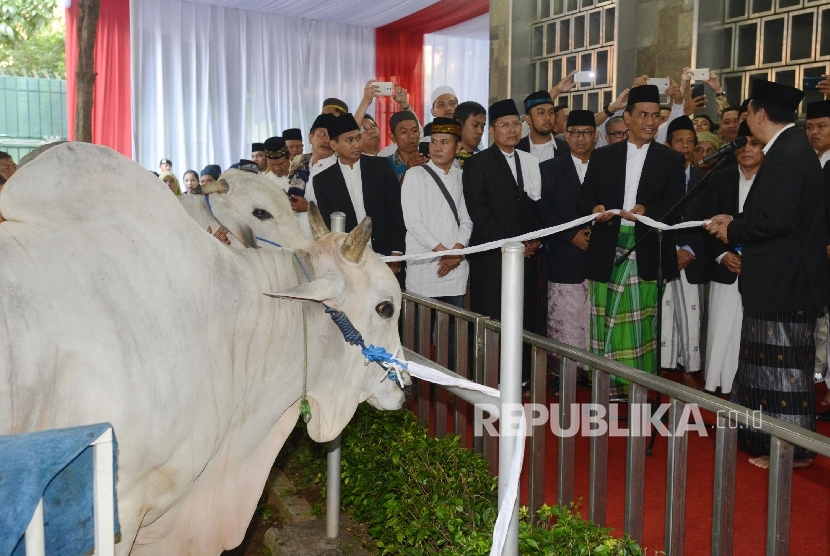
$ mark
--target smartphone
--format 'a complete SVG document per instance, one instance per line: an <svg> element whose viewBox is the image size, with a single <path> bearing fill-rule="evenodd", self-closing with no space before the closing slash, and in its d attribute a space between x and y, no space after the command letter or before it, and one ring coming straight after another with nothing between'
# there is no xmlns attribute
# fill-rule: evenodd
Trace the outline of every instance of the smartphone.
<svg viewBox="0 0 830 556"><path fill-rule="evenodd" d="M691 85L691 97L696 98L700 97L704 95L704 83L696 83Z"/></svg>
<svg viewBox="0 0 830 556"><path fill-rule="evenodd" d="M393 87L393 82L374 82L371 84L380 88L379 96L391 96L394 94Z"/></svg>
<svg viewBox="0 0 830 556"><path fill-rule="evenodd" d="M428 141L423 141L419 143L418 148L418 152L425 157L429 158L429 152L430 142Z"/></svg>
<svg viewBox="0 0 830 556"><path fill-rule="evenodd" d="M650 78L646 81L648 85L656 85L660 94L665 94L666 89L670 86L670 82L668 78Z"/></svg>
<svg viewBox="0 0 830 556"><path fill-rule="evenodd" d="M580 71L574 74L573 79L575 83L590 83L594 81L595 77L595 73L591 71Z"/></svg>
<svg viewBox="0 0 830 556"><path fill-rule="evenodd" d="M819 82L826 79L821 76L817 76L813 77L803 77L803 90L808 91L817 90Z"/></svg>
<svg viewBox="0 0 830 556"><path fill-rule="evenodd" d="M708 81L710 76L710 70L707 68L703 68L699 69L694 69L690 70L691 72L691 79L695 81Z"/></svg>

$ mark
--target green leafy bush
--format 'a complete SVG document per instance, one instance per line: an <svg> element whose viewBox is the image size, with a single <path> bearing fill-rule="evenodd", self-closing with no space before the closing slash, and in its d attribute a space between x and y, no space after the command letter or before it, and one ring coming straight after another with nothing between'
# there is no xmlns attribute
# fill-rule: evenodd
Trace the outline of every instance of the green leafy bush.
<svg viewBox="0 0 830 556"><path fill-rule="evenodd" d="M357 520L366 524L382 553L401 555L481 556L489 554L497 511L497 478L490 477L487 464L483 459L460 445L458 437L432 438L410 411L382 412L362 404L343 435L341 494L343 507ZM564 508L543 506L537 513L539 518L531 525L526 507L520 510L520 553L524 555L551 555L606 556L643 555L643 551L629 538L618 539L610 535L609 530L582 519L575 506ZM300 477L300 482L325 481L325 447L310 441L303 425L299 425L279 456L277 465L291 467Z"/></svg>

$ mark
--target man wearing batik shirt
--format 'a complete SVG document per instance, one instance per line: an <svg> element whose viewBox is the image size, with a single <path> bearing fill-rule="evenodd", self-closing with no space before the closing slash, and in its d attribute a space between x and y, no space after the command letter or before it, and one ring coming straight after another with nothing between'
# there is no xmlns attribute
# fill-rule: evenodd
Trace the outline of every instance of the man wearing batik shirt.
<svg viewBox="0 0 830 556"><path fill-rule="evenodd" d="M420 139L420 130L417 118L411 111L401 111L393 114L390 118L390 130L397 149L393 155L388 158L400 182L403 180L404 175L408 168L423 165L427 159L417 151Z"/></svg>

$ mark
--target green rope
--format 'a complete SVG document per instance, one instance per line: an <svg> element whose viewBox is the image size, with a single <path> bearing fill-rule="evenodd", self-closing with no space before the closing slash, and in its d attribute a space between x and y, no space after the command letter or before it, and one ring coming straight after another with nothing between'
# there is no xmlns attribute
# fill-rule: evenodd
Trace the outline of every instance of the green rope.
<svg viewBox="0 0 830 556"><path fill-rule="evenodd" d="M305 423L309 423L312 417L310 404L307 398L307 383L308 361L308 343L306 307L306 303L301 303L302 316L303 320L303 353L304 357L303 366L303 379L301 400L299 409ZM298 281L298 285L302 285L302 279L300 275L300 269L295 255L292 260L296 276Z"/></svg>

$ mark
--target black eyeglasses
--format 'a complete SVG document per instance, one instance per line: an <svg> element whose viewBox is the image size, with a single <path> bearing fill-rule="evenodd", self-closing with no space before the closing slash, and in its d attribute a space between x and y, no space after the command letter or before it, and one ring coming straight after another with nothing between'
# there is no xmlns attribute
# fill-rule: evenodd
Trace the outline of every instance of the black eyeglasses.
<svg viewBox="0 0 830 556"><path fill-rule="evenodd" d="M609 132L608 135L612 136L617 139L619 139L625 136L629 136L629 130L627 130L623 131Z"/></svg>
<svg viewBox="0 0 830 556"><path fill-rule="evenodd" d="M595 132L595 130L568 130L567 132L570 137L574 138L583 137L587 139L591 137Z"/></svg>

